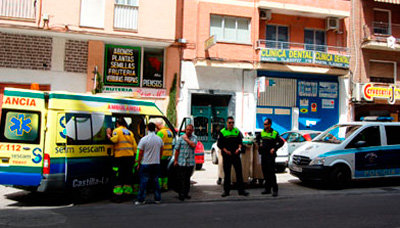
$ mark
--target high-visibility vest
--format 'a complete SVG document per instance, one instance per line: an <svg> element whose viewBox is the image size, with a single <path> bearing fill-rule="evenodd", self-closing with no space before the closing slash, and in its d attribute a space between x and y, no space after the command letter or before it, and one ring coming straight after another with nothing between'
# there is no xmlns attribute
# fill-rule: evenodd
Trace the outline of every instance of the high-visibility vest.
<svg viewBox="0 0 400 228"><path fill-rule="evenodd" d="M112 134L111 141L115 143L114 148L114 157L134 156L134 151L136 151L137 145L135 140L133 136L133 133L126 128L122 126L119 127L115 129L114 129Z"/></svg>
<svg viewBox="0 0 400 228"><path fill-rule="evenodd" d="M237 128L233 128L232 130L229 130L225 128L224 127L221 131L222 135L227 138L232 137L236 137L238 136L240 132Z"/></svg>
<svg viewBox="0 0 400 228"><path fill-rule="evenodd" d="M264 130L262 130L261 134L261 138L264 139L276 139L276 138L278 134L278 132L274 130L271 132L267 132Z"/></svg>
<svg viewBox="0 0 400 228"><path fill-rule="evenodd" d="M174 136L171 130L167 128L163 128L157 132L157 135L162 138L163 143L164 143L162 156L165 157L167 157L172 156L173 148L172 144Z"/></svg>

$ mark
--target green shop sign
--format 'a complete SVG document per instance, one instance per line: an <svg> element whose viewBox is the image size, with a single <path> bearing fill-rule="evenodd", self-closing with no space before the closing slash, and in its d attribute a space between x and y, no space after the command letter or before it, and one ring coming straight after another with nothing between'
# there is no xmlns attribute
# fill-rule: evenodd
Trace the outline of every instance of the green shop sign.
<svg viewBox="0 0 400 228"><path fill-rule="evenodd" d="M349 68L349 63L350 57L343 55L331 54L324 52L315 51L309 50L299 50L277 49L261 49L260 54L260 61L265 62L276 62L299 63L304 63L326 65L336 67L345 68Z"/></svg>
<svg viewBox="0 0 400 228"><path fill-rule="evenodd" d="M135 87L140 87L140 76L141 48L139 47L122 46L114 45L105 45L105 59L104 82L105 85L132 86Z"/></svg>

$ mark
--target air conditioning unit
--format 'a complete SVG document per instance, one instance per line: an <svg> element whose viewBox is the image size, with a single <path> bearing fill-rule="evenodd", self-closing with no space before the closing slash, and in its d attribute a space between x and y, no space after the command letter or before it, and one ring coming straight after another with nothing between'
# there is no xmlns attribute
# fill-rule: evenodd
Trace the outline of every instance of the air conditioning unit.
<svg viewBox="0 0 400 228"><path fill-rule="evenodd" d="M260 16L260 20L271 20L271 10L265 9L260 9L259 16Z"/></svg>
<svg viewBox="0 0 400 228"><path fill-rule="evenodd" d="M335 17L328 17L326 20L326 30L337 30L335 31L339 30L339 19Z"/></svg>

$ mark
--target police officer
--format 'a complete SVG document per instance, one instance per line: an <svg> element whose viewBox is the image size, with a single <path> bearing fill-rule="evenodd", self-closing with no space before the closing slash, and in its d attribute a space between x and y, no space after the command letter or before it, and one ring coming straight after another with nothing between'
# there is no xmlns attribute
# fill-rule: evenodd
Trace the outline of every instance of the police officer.
<svg viewBox="0 0 400 228"><path fill-rule="evenodd" d="M174 137L173 133L172 132L169 128L165 127L164 126L164 121L160 119L156 121L157 134L162 140L164 144L163 148L163 152L161 158L160 167L161 171L160 173L159 184L161 188L161 190L166 191L168 190L168 169L167 171L168 164L172 156L173 148L172 144Z"/></svg>
<svg viewBox="0 0 400 228"><path fill-rule="evenodd" d="M111 135L111 129L107 129L107 136L114 144L114 151L113 166L112 168L114 173L113 178L113 195L112 200L116 202L122 202L123 195L129 195L133 194L132 184L133 180L134 151L136 151L137 145L132 132L126 128L126 122L122 117L118 117L116 121L116 129L113 130Z"/></svg>
<svg viewBox="0 0 400 228"><path fill-rule="evenodd" d="M282 139L279 135L277 131L276 131L271 128L272 122L271 118L267 118L264 122L264 128L259 136L257 134L256 141L258 148L259 153L261 156L261 162L262 170L264 177L265 185L265 189L261 194L271 194L271 187L273 191L272 197L278 196L278 187L275 172L275 164L276 152L284 143Z"/></svg>
<svg viewBox="0 0 400 228"><path fill-rule="evenodd" d="M221 153L223 157L224 183L224 191L221 196L224 197L229 196L230 192L231 182L231 166L233 165L235 169L237 183L238 187L239 195L247 196L250 194L244 190L241 161L240 156L241 149L243 145L242 142L243 135L234 125L234 118L230 116L227 119L227 128L223 128L220 132L218 139L217 146L221 149Z"/></svg>

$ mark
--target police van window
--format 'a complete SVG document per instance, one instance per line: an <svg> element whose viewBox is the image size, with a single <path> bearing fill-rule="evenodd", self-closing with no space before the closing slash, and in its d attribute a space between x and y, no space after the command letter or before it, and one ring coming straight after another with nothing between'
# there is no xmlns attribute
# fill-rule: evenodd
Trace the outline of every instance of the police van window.
<svg viewBox="0 0 400 228"><path fill-rule="evenodd" d="M387 139L387 144L390 145L396 145L400 144L400 133L399 135L400 130L400 126L385 126L386 135Z"/></svg>
<svg viewBox="0 0 400 228"><path fill-rule="evenodd" d="M357 147L354 145L358 142L363 141L365 142L365 145L362 147L380 146L381 144L381 140L380 135L379 126L371 126L373 127L368 127L363 130L351 141L347 147L348 148L353 148Z"/></svg>
<svg viewBox="0 0 400 228"><path fill-rule="evenodd" d="M289 133L285 133L281 135L282 138L287 141L289 136Z"/></svg>
<svg viewBox="0 0 400 228"><path fill-rule="evenodd" d="M23 111L19 111L9 110L3 109L1 121L1 126L0 142L11 142L33 144L38 144L40 141L40 112Z"/></svg>

